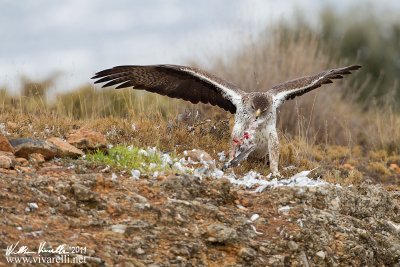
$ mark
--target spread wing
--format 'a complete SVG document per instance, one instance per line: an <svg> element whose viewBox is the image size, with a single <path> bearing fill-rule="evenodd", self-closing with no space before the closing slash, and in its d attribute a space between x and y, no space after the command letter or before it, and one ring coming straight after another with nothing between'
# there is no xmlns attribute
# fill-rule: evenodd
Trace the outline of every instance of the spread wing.
<svg viewBox="0 0 400 267"><path fill-rule="evenodd" d="M129 65L125 66L118 66L98 72L92 79L97 79L94 83L100 83L107 82L103 87L118 85L116 89L131 87L139 90L143 90L189 101L196 104L197 102L208 103L218 106L232 113L236 113L236 107L240 104L242 96L244 92L234 85L227 82L217 77L196 68L174 65L156 65L140 66Z"/></svg>
<svg viewBox="0 0 400 267"><path fill-rule="evenodd" d="M351 71L361 68L361 66L355 65L351 65L351 66L340 68L324 71L312 76L307 76L289 81L273 86L267 93L273 96L274 101L278 106L286 100L295 98L296 96L300 96L317 88L324 84L333 83L332 79L340 79L344 77L342 75L351 74Z"/></svg>

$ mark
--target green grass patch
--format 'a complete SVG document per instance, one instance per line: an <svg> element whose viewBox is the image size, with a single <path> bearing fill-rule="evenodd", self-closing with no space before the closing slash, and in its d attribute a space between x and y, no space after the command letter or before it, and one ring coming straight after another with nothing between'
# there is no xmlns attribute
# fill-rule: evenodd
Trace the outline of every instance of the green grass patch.
<svg viewBox="0 0 400 267"><path fill-rule="evenodd" d="M172 171L170 164L172 163L162 158L167 156L156 150L139 148L140 147L122 146L119 145L111 148L107 153L101 151L97 151L93 153L86 156L86 160L96 163L107 165L119 169L138 170L143 173L159 171ZM172 159L176 155L171 155Z"/></svg>

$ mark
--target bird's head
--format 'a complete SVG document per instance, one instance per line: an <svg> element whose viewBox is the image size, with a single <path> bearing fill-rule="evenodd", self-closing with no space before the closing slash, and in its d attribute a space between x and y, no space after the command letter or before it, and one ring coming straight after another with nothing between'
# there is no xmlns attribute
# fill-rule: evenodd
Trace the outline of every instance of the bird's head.
<svg viewBox="0 0 400 267"><path fill-rule="evenodd" d="M253 115L256 119L261 118L263 118L266 114L269 106L269 102L267 96L261 93L256 93L258 94L255 94L251 101L251 104Z"/></svg>

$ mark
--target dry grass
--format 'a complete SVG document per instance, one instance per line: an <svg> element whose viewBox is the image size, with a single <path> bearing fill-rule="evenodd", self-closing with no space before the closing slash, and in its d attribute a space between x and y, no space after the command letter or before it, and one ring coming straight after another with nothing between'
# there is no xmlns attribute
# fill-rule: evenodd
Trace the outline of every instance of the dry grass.
<svg viewBox="0 0 400 267"><path fill-rule="evenodd" d="M199 148L207 151L214 156L221 151L228 151L230 131L233 122L232 116L218 108L205 105L192 105L182 101L133 90L114 90L98 89L89 85L75 91L57 96L56 101L48 103L43 95L25 95L15 98L0 90L0 123L4 123L3 131L8 131L13 136L23 136L46 137L52 136L65 137L69 131L84 126L103 132L112 144L127 144L141 147L156 146L165 151L172 151L179 153L186 149ZM396 159L400 152L400 115L389 108L372 106L368 111L363 110L351 100L349 93L343 100L341 91L350 89L350 84L362 86L347 79L325 86L285 104L280 109L278 126L281 138L281 167L295 165L297 170L282 172L288 175L298 170L319 167L318 174L329 180L346 184L370 179L378 181L399 183L400 175L395 167L389 168L390 164L400 164ZM321 52L318 38L308 34L292 39L277 32L266 32L256 41L247 43L239 54L226 61L219 60L210 70L248 90L266 90L274 84L293 78L316 73L321 70L357 62L347 62L333 63ZM268 169L263 162L244 163L236 172L242 173L252 168L268 174ZM46 86L35 81L35 87L41 88ZM29 88L24 91L31 92Z"/></svg>
<svg viewBox="0 0 400 267"><path fill-rule="evenodd" d="M282 133L291 139L300 138L310 145L321 144L330 144L348 146L362 145L366 149L386 149L389 153L393 152L400 153L400 147L395 145L400 142L400 114L393 112L392 105L378 106L373 105L374 100L370 99L370 108L366 111L353 101L357 96L346 93L346 98L343 97L343 92L353 91L350 86L365 86L365 84L351 82L363 68L350 76L327 86L322 87L306 95L285 103L280 109L278 125ZM240 54L226 62L218 61L213 70L222 76L249 90L267 90L275 84L294 78L317 73L322 70L356 63L358 62L331 62L328 56L321 52L321 43L317 37L308 33L300 34L294 39L278 32L267 32L261 38L246 45Z"/></svg>
<svg viewBox="0 0 400 267"><path fill-rule="evenodd" d="M64 138L71 130L85 126L104 133L111 144L118 145L131 145L139 147L157 146L163 151L167 151L179 154L186 150L195 148L204 149L217 159L217 152L228 151L230 138L229 124L233 121L228 119L222 121L214 118L209 121L202 121L195 124L185 121L178 121L176 117L165 118L161 115L148 117L144 114L140 115L134 115L128 118L112 117L93 119L75 119L68 117L62 117L53 113L32 114L10 113L0 113L0 122L4 122L5 127L0 129L14 137L27 137L46 138L52 136ZM317 174L330 181L346 184L362 182L368 179L379 182L399 183L400 174L396 168L390 166L400 164L400 156L395 154L389 155L386 150L370 151L363 150L359 145L353 147L329 145L309 145L304 140L281 138L281 167L295 166L295 169L282 170L283 175L291 175L301 170L318 167ZM265 174L269 173L268 165L262 161L258 162L246 162L241 166L235 169L236 173L241 174L253 169Z"/></svg>

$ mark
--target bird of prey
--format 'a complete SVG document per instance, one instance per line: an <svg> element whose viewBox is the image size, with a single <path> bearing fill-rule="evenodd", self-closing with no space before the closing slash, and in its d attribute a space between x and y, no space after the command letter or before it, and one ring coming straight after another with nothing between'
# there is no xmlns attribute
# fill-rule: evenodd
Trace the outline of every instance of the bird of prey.
<svg viewBox="0 0 400 267"><path fill-rule="evenodd" d="M292 80L276 85L264 92L245 92L233 84L197 68L177 65L149 65L145 66L132 65L118 66L98 72L92 79L96 79L95 83L105 83L103 87L118 85L116 89L132 87L133 89L144 90L173 98L183 99L195 104L200 102L217 106L236 115L232 133L232 142L230 154L231 160L238 156L244 158L238 151L243 151L252 158L269 158L270 168L273 175L279 175L278 167L279 155L279 142L276 128L277 110L286 100L295 98L313 90L324 84L329 84L335 79L341 79L344 75L360 68L362 66L355 65L323 71L315 75L307 76Z"/></svg>

